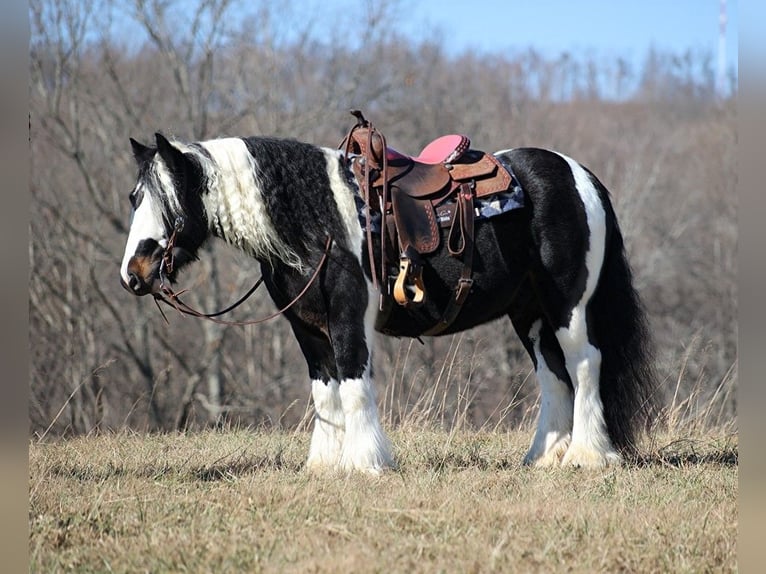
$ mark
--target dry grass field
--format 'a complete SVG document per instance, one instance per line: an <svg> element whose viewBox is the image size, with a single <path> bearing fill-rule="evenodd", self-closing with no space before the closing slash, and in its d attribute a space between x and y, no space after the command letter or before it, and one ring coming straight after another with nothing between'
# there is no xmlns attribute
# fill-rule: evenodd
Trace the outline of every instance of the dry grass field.
<svg viewBox="0 0 766 574"><path fill-rule="evenodd" d="M379 478L354 475L310 476L303 467L309 439L308 432L251 431L234 429L185 434L138 435L127 432L30 444L29 556L31 572L733 572L737 570L738 441L735 431L700 432L693 438L668 435L654 438L640 461L598 472L567 469L537 470L520 466L531 432L444 431L402 427L391 434L400 468Z"/></svg>

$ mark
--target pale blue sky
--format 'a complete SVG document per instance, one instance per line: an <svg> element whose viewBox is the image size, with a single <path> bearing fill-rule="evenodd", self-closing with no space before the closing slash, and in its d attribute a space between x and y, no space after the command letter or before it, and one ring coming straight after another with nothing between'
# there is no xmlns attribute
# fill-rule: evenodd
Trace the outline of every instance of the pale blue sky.
<svg viewBox="0 0 766 574"><path fill-rule="evenodd" d="M574 57L613 63L619 58L626 60L635 72L639 71L651 47L665 54L683 55L690 50L694 55L710 54L716 66L719 44L719 0L390 0L395 12L384 24L397 32L414 40L436 40L451 55L471 50L487 53L505 53L512 55L533 48L546 58L555 59L566 51ZM309 21L317 38L345 38L351 44L355 44L354 30L347 23L364 17L367 9L380 6L373 0L296 0L286 3L275 11L275 22L285 38ZM725 49L727 74L738 76L739 0L727 0L727 22ZM234 0L235 23L261 3L248 0ZM110 33L140 41L142 34L135 35L125 21L118 18ZM174 6L183 7L186 0L179 0ZM177 14L182 17L190 15L182 9Z"/></svg>
<svg viewBox="0 0 766 574"><path fill-rule="evenodd" d="M472 48L490 52L523 50L531 46L547 56L554 57L567 50L575 55L591 55L611 58L622 57L631 62L640 62L652 46L662 51L681 54L689 50L697 52L708 51L715 57L718 49L720 0L568 0L484 0L477 2L462 0L420 0L404 4L423 25L411 29L407 34L417 37L430 33L429 24L441 29L441 39L455 51ZM737 70L738 46L738 0L727 0L726 61Z"/></svg>

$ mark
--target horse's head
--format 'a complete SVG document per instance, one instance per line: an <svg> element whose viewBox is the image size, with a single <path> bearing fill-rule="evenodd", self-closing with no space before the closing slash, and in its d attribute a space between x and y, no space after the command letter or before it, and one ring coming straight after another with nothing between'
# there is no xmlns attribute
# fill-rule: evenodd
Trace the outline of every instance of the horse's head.
<svg viewBox="0 0 766 574"><path fill-rule="evenodd" d="M130 195L132 210L129 234L121 267L121 285L135 295L158 294L164 281L174 281L178 271L184 266L196 258L196 253L208 235L201 195L203 184L203 174L200 164L186 146L168 140L160 134L156 134L156 147L144 146L131 138L133 153L139 169L137 182Z"/></svg>

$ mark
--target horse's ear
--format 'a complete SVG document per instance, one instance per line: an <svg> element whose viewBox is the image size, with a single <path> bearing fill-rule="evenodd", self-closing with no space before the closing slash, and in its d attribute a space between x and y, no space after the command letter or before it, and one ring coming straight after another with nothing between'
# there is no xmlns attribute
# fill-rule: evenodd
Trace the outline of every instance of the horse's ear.
<svg viewBox="0 0 766 574"><path fill-rule="evenodd" d="M168 167L173 172L177 172L183 169L186 159L182 151L173 145L166 137L159 133L155 134L158 151L161 157Z"/></svg>
<svg viewBox="0 0 766 574"><path fill-rule="evenodd" d="M131 137L130 140L134 157L136 161L139 165L144 161L145 161L152 155L154 150L142 144Z"/></svg>

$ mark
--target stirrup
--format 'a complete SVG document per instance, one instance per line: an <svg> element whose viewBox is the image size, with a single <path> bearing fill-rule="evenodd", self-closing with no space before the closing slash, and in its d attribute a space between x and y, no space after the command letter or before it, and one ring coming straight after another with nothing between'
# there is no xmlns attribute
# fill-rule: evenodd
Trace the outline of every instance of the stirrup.
<svg viewBox="0 0 766 574"><path fill-rule="evenodd" d="M413 263L411 259L403 254L400 259L399 273L395 282L393 293L395 301L400 305L406 307L423 303L425 299L425 290L422 275L422 268L418 263Z"/></svg>

